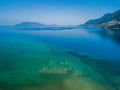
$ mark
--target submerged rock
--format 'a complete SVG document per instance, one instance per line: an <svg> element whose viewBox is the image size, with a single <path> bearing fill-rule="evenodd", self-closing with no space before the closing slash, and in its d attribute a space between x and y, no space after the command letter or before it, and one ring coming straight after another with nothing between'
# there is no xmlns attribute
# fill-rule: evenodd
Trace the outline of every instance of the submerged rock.
<svg viewBox="0 0 120 90"><path fill-rule="evenodd" d="M63 68L56 67L58 68L54 67L50 68L51 67L43 67L41 71L40 69L40 73L53 74L67 74L68 73L68 69L63 67Z"/></svg>

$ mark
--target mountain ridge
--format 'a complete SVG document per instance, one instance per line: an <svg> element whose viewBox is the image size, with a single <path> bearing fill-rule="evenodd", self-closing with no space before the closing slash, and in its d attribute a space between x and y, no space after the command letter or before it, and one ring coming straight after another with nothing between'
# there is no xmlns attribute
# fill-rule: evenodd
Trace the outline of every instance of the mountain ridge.
<svg viewBox="0 0 120 90"><path fill-rule="evenodd" d="M84 24L85 26L94 27L106 28L107 30L107 28L114 29L120 29L120 10L117 11L113 13L108 13L97 19L92 19L88 21Z"/></svg>

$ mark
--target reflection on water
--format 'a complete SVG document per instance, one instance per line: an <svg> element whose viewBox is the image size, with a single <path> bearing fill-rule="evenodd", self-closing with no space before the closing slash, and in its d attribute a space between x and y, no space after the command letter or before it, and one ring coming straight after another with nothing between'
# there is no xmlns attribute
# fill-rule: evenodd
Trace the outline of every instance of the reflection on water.
<svg viewBox="0 0 120 90"><path fill-rule="evenodd" d="M93 51L94 49L101 50L96 47L105 48L110 44L110 42L112 47L106 49L108 49L112 48L116 50L112 50L110 51L116 52L116 57L120 52L117 50L119 50L119 46L118 46L108 39L103 45L105 45L100 47L103 41L104 42L101 36L103 34L99 33L99 34L83 31L76 30L74 31L61 31L24 31L1 31L0 36L0 90L120 90L120 69L119 71L120 65L119 60L113 61L112 60L100 59L98 56L97 58L89 57L85 55L80 55L84 52L88 54L89 54L90 51L94 56L94 51L91 52L91 47ZM113 59L115 56L115 54L107 54L109 55L113 55ZM74 51L78 50L79 54L74 52ZM93 44L97 44L98 42L98 46ZM102 54L102 51L98 52ZM106 57L108 55L104 53ZM92 47L96 46L95 48ZM64 46L64 49L60 49L63 48Z"/></svg>
<svg viewBox="0 0 120 90"><path fill-rule="evenodd" d="M115 34L108 34L108 30L104 30L93 28L93 31L92 28L86 28L84 29L67 30L50 31L50 30L43 31L45 30L37 31L32 30L30 31L26 31L20 30L22 31L16 31L16 33L23 33L32 35L36 37L36 40L41 41L66 49L82 54L95 57L104 58L114 60L120 60L120 45L117 44L116 39L118 42L119 38L119 35L117 31L116 32ZM115 40L113 39L116 38Z"/></svg>
<svg viewBox="0 0 120 90"><path fill-rule="evenodd" d="M120 30L111 30L107 29L109 30L104 30L100 31L101 36L104 38L110 38L115 41L119 46L120 44Z"/></svg>

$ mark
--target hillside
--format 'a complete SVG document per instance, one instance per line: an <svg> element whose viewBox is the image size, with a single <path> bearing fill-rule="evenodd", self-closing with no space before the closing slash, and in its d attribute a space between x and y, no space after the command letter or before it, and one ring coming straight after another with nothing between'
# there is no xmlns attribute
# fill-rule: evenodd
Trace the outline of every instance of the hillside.
<svg viewBox="0 0 120 90"><path fill-rule="evenodd" d="M117 11L113 13L108 13L103 16L102 17L97 19L93 19L88 21L84 24L85 26L98 27L105 28L116 29L120 29L120 10Z"/></svg>

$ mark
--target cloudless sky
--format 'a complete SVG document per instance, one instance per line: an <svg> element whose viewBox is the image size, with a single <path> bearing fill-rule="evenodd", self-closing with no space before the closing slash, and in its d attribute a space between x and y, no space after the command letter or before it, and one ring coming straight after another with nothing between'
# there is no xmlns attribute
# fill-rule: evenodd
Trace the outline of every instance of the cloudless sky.
<svg viewBox="0 0 120 90"><path fill-rule="evenodd" d="M103 14L107 13L111 12L110 13L120 9L120 0L0 0L0 25L13 25L17 23L23 22L24 21L28 21L39 22L47 24L67 25L76 25L81 24L87 21L87 20L97 18L102 16Z"/></svg>

